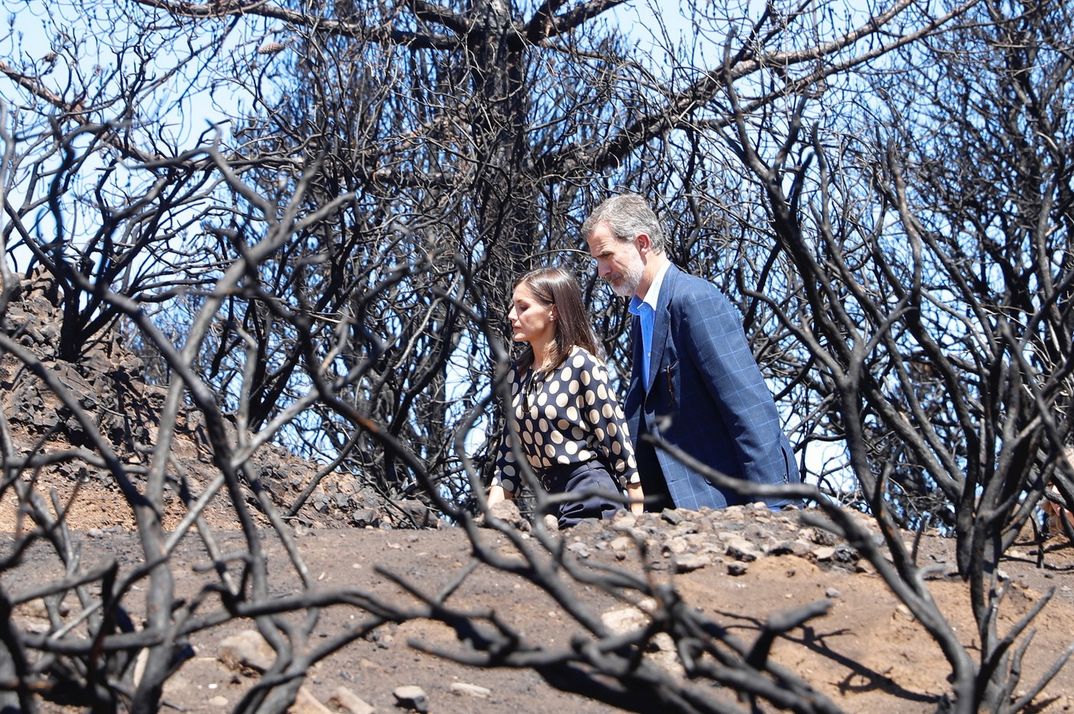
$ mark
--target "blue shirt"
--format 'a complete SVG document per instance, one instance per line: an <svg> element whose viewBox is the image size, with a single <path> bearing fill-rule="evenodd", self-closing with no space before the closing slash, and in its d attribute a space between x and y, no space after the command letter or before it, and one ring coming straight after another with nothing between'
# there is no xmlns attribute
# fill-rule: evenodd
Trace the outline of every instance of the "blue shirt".
<svg viewBox="0 0 1074 714"><path fill-rule="evenodd" d="M642 367L643 387L647 390L649 383L650 364L655 320L660 288L670 263L666 263L657 272L644 297L632 296L628 311L639 318L642 341Z"/></svg>

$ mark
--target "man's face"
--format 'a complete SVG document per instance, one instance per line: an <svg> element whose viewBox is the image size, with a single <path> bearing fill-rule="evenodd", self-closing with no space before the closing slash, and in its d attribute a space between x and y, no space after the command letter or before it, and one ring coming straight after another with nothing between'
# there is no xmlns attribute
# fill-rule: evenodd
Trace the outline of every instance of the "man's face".
<svg viewBox="0 0 1074 714"><path fill-rule="evenodd" d="M588 237L588 244L591 255L596 262L599 277L607 280L616 294L623 297L630 297L636 293L643 278L645 265L640 253L637 238L633 241L622 241L616 238L606 223L598 223Z"/></svg>

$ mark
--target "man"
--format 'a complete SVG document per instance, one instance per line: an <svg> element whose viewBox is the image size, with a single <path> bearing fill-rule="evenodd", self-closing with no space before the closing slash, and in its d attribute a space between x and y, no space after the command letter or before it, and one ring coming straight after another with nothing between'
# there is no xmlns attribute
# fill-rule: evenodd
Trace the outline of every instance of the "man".
<svg viewBox="0 0 1074 714"><path fill-rule="evenodd" d="M581 227L600 274L618 295L631 298L632 326L632 369L624 408L633 440L644 492L655 499L647 508L722 508L756 499L721 490L669 454L640 439L649 432L726 475L762 484L798 483L800 477L788 439L781 428L774 402L746 341L739 313L715 286L672 265L665 254L663 227L643 197L628 193L603 201ZM769 500L772 507L786 502Z"/></svg>

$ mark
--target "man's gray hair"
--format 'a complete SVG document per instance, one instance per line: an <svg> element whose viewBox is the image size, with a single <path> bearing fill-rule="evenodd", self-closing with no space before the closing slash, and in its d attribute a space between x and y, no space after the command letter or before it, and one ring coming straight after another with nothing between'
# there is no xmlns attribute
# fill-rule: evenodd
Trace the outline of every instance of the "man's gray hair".
<svg viewBox="0 0 1074 714"><path fill-rule="evenodd" d="M638 194L626 193L606 199L593 211L583 224L581 231L583 237L588 239L596 226L601 223L605 223L617 239L623 241L633 241L638 234L644 233L648 235L654 252L661 254L664 250L665 234L660 222L644 197Z"/></svg>

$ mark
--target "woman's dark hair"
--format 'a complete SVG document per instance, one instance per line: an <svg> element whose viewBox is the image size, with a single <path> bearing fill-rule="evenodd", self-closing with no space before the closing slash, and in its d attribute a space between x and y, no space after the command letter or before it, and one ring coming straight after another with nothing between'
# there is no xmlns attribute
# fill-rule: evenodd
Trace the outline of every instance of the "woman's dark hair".
<svg viewBox="0 0 1074 714"><path fill-rule="evenodd" d="M582 301L581 290L576 279L570 272L557 267L535 269L523 276L514 286L525 285L542 304L556 307L555 331L550 353L553 369L560 366L575 346L582 347L599 359L603 358L598 342L593 332L589 315ZM522 368L527 368L533 363L533 353L530 347L520 358L519 363Z"/></svg>

